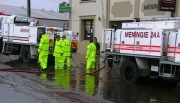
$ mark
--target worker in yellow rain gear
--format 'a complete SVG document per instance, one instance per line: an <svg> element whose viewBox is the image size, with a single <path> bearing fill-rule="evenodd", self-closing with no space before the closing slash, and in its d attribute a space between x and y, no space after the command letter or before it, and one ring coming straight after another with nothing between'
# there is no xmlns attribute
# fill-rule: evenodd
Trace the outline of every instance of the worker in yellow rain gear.
<svg viewBox="0 0 180 103"><path fill-rule="evenodd" d="M70 71L64 71L64 76L63 74L64 77L62 78L64 78L62 86L64 87L62 88L69 89L70 87Z"/></svg>
<svg viewBox="0 0 180 103"><path fill-rule="evenodd" d="M70 75L69 71L63 70L55 70L55 74L54 83L56 85L62 86L63 88L68 89L70 88Z"/></svg>
<svg viewBox="0 0 180 103"><path fill-rule="evenodd" d="M85 89L86 93L92 96L95 94L95 77L92 75L87 74L85 77Z"/></svg>
<svg viewBox="0 0 180 103"><path fill-rule="evenodd" d="M67 69L70 69L71 65L71 44L70 40L65 37L67 36L63 36L64 42L65 40L64 54L63 53L64 59L64 64L65 64Z"/></svg>
<svg viewBox="0 0 180 103"><path fill-rule="evenodd" d="M60 52L61 52L61 57L62 55L61 59L62 63L62 67L64 70L64 65L65 59L64 55L66 46L66 39L65 41L66 37L63 35L61 39L60 45L61 47L62 48Z"/></svg>
<svg viewBox="0 0 180 103"><path fill-rule="evenodd" d="M42 70L45 70L47 67L47 63L49 52L49 38L47 34L43 33L41 39L40 40L39 49L38 47L39 58L38 59Z"/></svg>
<svg viewBox="0 0 180 103"><path fill-rule="evenodd" d="M94 42L92 41L94 40L90 40L90 44L87 46L86 59L86 72L88 73L95 69L96 55L96 46Z"/></svg>
<svg viewBox="0 0 180 103"><path fill-rule="evenodd" d="M53 55L55 58L55 70L59 69L63 69L63 61L62 57L63 59L62 50L63 48L61 46L61 40L59 35L56 36L55 46L54 50Z"/></svg>
<svg viewBox="0 0 180 103"><path fill-rule="evenodd" d="M63 76L62 77L63 73L61 72L65 70L55 70L54 80L54 84L57 85L61 86L61 85L63 82L64 78L62 78Z"/></svg>

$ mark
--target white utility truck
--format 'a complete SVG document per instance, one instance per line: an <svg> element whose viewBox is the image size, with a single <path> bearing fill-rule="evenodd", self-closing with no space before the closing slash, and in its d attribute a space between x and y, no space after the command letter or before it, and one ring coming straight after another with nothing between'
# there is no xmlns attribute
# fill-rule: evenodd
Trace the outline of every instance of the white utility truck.
<svg viewBox="0 0 180 103"><path fill-rule="evenodd" d="M11 15L0 15L0 27L1 49L1 53L6 54L19 55L20 59L22 59L23 62L28 62L32 59L37 59L37 49L40 41L41 35L42 33L46 33L49 36L50 40L50 54L54 53L53 52L54 47L55 35L62 34L63 34L63 28L54 27L38 26L36 24L37 19L36 21L34 18L25 17L23 16ZM77 35L76 38L79 38L77 34L68 34L73 37L75 37L72 35Z"/></svg>
<svg viewBox="0 0 180 103"><path fill-rule="evenodd" d="M106 29L104 30L102 46L102 51L105 52L106 56L105 60L108 66L110 67L117 68L123 80L130 83L132 82L136 82L137 81L139 77L143 76L144 77L157 76L174 80L179 80L180 78L180 21L175 18L164 18L160 21L158 17L157 20L151 21L130 22L126 23L122 23L122 29Z"/></svg>

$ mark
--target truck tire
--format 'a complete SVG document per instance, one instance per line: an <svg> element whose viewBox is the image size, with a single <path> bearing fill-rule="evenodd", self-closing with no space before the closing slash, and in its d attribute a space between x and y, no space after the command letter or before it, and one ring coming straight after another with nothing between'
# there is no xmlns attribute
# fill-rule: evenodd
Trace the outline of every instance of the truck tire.
<svg viewBox="0 0 180 103"><path fill-rule="evenodd" d="M136 64L133 62L129 61L125 63L124 64L121 69L121 74L122 80L128 83L133 83L137 82L138 78L138 68Z"/></svg>
<svg viewBox="0 0 180 103"><path fill-rule="evenodd" d="M26 63L30 62L31 60L30 48L27 46L25 47L23 47L21 53L21 60Z"/></svg>

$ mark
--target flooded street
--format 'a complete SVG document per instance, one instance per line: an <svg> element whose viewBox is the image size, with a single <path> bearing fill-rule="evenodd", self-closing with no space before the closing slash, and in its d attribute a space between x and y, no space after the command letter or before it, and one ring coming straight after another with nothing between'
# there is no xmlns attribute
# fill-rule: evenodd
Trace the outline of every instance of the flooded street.
<svg viewBox="0 0 180 103"><path fill-rule="evenodd" d="M101 99L105 99L116 103L180 103L180 83L178 83L175 87L173 82L157 79L146 79L142 82L135 84L125 84L117 74L117 70L113 69L110 73L107 73L108 69L107 67L103 69L98 72L91 74L85 74L85 67L84 59L82 55L74 55L73 58L76 61L72 61L73 66L69 72L69 70L65 70L51 71L46 73L38 74L34 74L38 76L44 82L48 81L52 82L55 85L61 87L66 90L71 91L73 91L84 94L84 93L90 96L94 96ZM34 61L31 63L23 63L20 61L15 61L7 63L7 64L17 68L38 68L38 65L36 61ZM103 67L104 65L102 62L100 67ZM78 64L79 68L76 67Z"/></svg>

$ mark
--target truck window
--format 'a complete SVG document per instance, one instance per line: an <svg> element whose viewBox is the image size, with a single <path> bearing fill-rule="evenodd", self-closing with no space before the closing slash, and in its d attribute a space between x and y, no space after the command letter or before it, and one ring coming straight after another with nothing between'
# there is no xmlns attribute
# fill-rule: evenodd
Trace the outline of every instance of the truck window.
<svg viewBox="0 0 180 103"><path fill-rule="evenodd" d="M41 37L44 32L45 34L45 28L38 28L37 34L38 32L37 41L39 44Z"/></svg>
<svg viewBox="0 0 180 103"><path fill-rule="evenodd" d="M63 32L63 30L56 29L55 32Z"/></svg>
<svg viewBox="0 0 180 103"><path fill-rule="evenodd" d="M15 25L18 26L29 26L30 24L30 22L28 18L22 17L15 17L14 20Z"/></svg>

